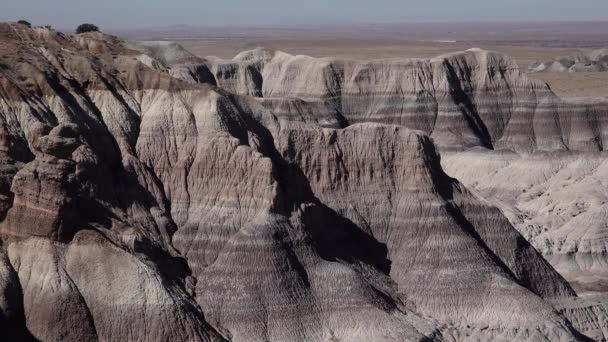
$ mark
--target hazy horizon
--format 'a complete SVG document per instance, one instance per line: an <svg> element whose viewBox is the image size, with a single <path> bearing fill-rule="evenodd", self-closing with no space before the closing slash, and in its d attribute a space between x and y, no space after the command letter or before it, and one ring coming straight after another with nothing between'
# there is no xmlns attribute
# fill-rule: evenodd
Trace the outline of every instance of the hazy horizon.
<svg viewBox="0 0 608 342"><path fill-rule="evenodd" d="M113 0L91 3L72 0L59 0L40 3L33 0L4 0L8 2L0 16L0 21L13 21L24 19L35 25L51 25L60 29L70 29L83 22L92 22L105 29L122 29L171 26L175 25L240 27L245 26L295 26L410 23L432 23L436 22L455 23L478 22L541 22L564 21L608 21L608 0L581 0L576 2L564 0L512 0L499 3L480 0L464 0L457 4L447 0L434 0L423 3L417 1L377 0L371 7L368 1L358 0L337 0L330 3L320 0L312 0L290 3L277 0L261 0L253 3L242 0L207 1L185 0L168 2L157 0L136 0L128 2Z"/></svg>

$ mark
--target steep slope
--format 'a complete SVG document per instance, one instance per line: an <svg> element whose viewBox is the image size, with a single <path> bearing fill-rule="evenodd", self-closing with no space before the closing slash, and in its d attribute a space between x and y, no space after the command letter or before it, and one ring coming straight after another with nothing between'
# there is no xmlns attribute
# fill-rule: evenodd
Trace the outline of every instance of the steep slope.
<svg viewBox="0 0 608 342"><path fill-rule="evenodd" d="M278 291L293 302L286 308L277 295L253 303L256 314L246 322L241 313L253 289L271 295L262 285L260 274L232 283L233 277L210 277L206 287L196 265L205 261L192 256L191 264L200 278L199 286L170 240L176 228L189 227L179 214L178 198L188 192L188 187L171 188L172 180L163 178L163 162L152 159L162 145L148 139L149 127L173 129L173 121L155 125L158 116L176 112L177 134L189 132L187 124L200 115L201 132L194 131L194 147L217 140L218 145L210 147L200 154L211 158L222 150L241 156L229 168L255 184L257 171L263 182L277 187L270 160L243 146L235 123L243 124L242 113L230 107L226 95L206 86L192 86L138 63L139 53L116 44L113 38L99 34L80 35L74 41L53 32L47 33L62 41L31 39L30 31L18 25L3 25L3 40L15 53L2 56L2 98L5 139L6 182L13 184L6 190L7 204L1 231L10 261L5 288L22 289L22 304L16 301L4 317L20 322L19 312L25 312L23 332L43 340L120 340L221 340L215 329L208 325L193 295L198 299L221 334L232 340L332 339L416 340L431 336L441 339L432 323L415 315L395 296L386 297L378 287L390 288L386 276L375 284L349 266L325 261L318 256L302 228L293 227L287 233L298 232L293 238L283 236L288 214L277 220L269 203L249 207L253 217L262 217L255 226L267 226L269 250L257 253L277 268L267 285L279 284ZM292 245L301 244L309 267L333 270L327 275L320 270L314 285L288 262L294 251ZM339 291L347 304L343 307L329 301L328 291ZM190 151L179 146L165 161L171 163ZM226 171L222 160L203 160L201 172L211 165ZM233 286L249 284L256 287L231 293L223 283ZM220 249L194 248L194 254L219 254ZM192 183L215 180L204 175L192 175ZM205 196L191 199L195 208L202 209ZM337 281L336 270L345 284L336 288L329 285ZM217 301L224 297L237 299L226 306ZM206 216L198 224L213 224L213 215ZM236 198L245 198L247 192L236 188ZM234 272L234 262L228 262L233 267L219 268L223 272ZM307 291L322 299L296 295ZM270 305L271 316L259 315ZM282 203L271 193L267 196L274 202ZM228 309L235 311L233 316L222 314ZM237 252L247 250L236 244ZM89 49L97 58L80 49ZM260 164L259 171L250 163ZM175 138L166 132L162 137Z"/></svg>
<svg viewBox="0 0 608 342"><path fill-rule="evenodd" d="M479 146L494 149L510 149L520 152L573 150L594 151L603 150L606 140L605 103L568 103L555 96L544 82L529 79L521 73L513 60L501 54L475 49L425 60L405 59L358 61L288 55L282 52L258 49L238 54L231 62L211 58L205 63L214 74L216 84L234 93L262 97L266 106L279 116L315 121L326 127L342 127L359 122L377 122L401 125L426 132L443 151Z"/></svg>
<svg viewBox="0 0 608 342"><path fill-rule="evenodd" d="M605 218L602 213L605 209L606 188L604 180L606 153L587 153L518 155L514 153L496 153L475 151L451 154L445 154L442 163L448 173L459 178L466 185L501 209L511 222L573 286L587 300L598 303L588 308L604 310L608 299L605 294L607 279L605 268L606 263L605 240L606 233ZM580 309L580 305L564 303L560 310L569 313ZM587 316L585 312L579 312L571 318L578 321Z"/></svg>
<svg viewBox="0 0 608 342"><path fill-rule="evenodd" d="M326 340L334 336L342 340L416 340L434 332L433 326L409 312L394 293L390 280L361 259L367 272L360 275L355 266L325 260L314 247L314 239L301 219L307 203L286 197L293 187L282 182L281 162L264 127L240 109L227 95L211 91L204 96L199 92L167 92L162 95L156 91L154 102L160 105L143 106L143 118L137 152L142 161L151 166L164 185L178 229L173 240L176 246L187 258L197 280L196 289L197 299L205 311L206 317L234 340Z"/></svg>
<svg viewBox="0 0 608 342"><path fill-rule="evenodd" d="M506 212L510 220L568 279L580 283L581 288L604 289L605 255L603 207L606 192L601 179L605 141L608 104L604 99L559 99L545 84L527 79L512 60L500 54L477 50L451 54L427 60L398 59L375 61L355 61L295 56L261 48L241 53L229 62L210 58L206 63L215 75L217 84L233 92L258 97L261 104L281 119L319 124L328 127L346 127L357 122L374 122L391 123L422 130L431 135L440 149L445 152L472 148L471 152L449 155L444 164L450 174L462 180ZM599 51L594 58L602 59Z"/></svg>
<svg viewBox="0 0 608 342"><path fill-rule="evenodd" d="M477 191L480 195L497 203L507 212L510 220L514 225L568 280L574 282L579 290L604 290L607 281L605 236L607 231L605 225L605 213L608 190L603 180L606 174L606 156L602 154L582 154L523 156L514 154L498 155L476 152L466 152L461 154L449 155L444 162L447 172L457 177Z"/></svg>
<svg viewBox="0 0 608 342"><path fill-rule="evenodd" d="M387 246L387 258L392 262L386 271L397 284L400 292L415 303L421 312L462 327L470 326L472 335L512 339L529 337L539 333L556 340L559 334L553 335L552 329L560 329L540 322L542 332L537 331L539 324L533 317L539 315L547 318L553 315L539 304L530 291L545 297L570 297L573 293L557 273L513 230L499 212L481 203L441 171L434 149L427 137L393 126L353 125L342 131L327 130L322 133L300 128L282 134L285 156L299 165L310 181L312 190L322 202ZM532 279L527 277L536 274L543 274L543 278ZM490 330L481 333L482 327ZM459 268L458 275L452 272Z"/></svg>
<svg viewBox="0 0 608 342"><path fill-rule="evenodd" d="M7 165L3 177L12 186L3 188L6 204L0 229L4 247L8 254L10 279L18 279L18 283L10 285L18 290L22 299L5 313L23 312L25 324L22 334L41 340L189 340L218 341L223 339L205 322L202 312L186 288L185 277L189 271L184 261L171 245L170 234L175 229L161 196L153 196L162 193L152 173L134 156L133 139L140 119L133 109L138 107L114 68L128 67L137 70L130 56L121 57L125 64L116 63L109 67L113 52L94 57L79 48L87 36L79 36L77 42L48 29L28 29L21 25L1 24L2 51L0 77L0 108L4 138L3 165ZM17 333L19 326L15 325L8 330ZM113 44L111 51L122 50ZM14 291L2 294L16 296Z"/></svg>
<svg viewBox="0 0 608 342"><path fill-rule="evenodd" d="M578 298L570 286L524 239L495 208L481 200L443 172L432 140L424 133L392 124L405 122L360 123L355 114L342 114L342 108L363 106L342 99L333 116L316 110L338 103L325 95L292 99L277 87L264 99L237 95L197 79L188 73L174 73L181 65L198 71L210 62L193 60L186 54L170 54L163 43L141 48L97 32L71 38L46 29L29 29L19 24L0 24L0 91L2 203L0 278L0 326L14 335L46 340L106 340L285 341L540 340L576 341L603 337L605 308ZM236 63L258 63L266 73L268 59L292 59L289 55L259 51L240 55ZM284 87L302 93L319 89L333 71L322 64L325 75ZM459 108L451 82L468 82L468 75L453 74L442 107ZM491 135L453 132L458 142L495 144ZM232 86L247 88L261 79L240 79L240 70ZM466 58L491 57L486 52L465 53ZM301 112L279 113L276 108L305 109ZM209 68L220 87L219 69ZM323 128L332 120L345 128ZM273 85L263 78L262 94ZM223 76L233 73L226 65Z"/></svg>

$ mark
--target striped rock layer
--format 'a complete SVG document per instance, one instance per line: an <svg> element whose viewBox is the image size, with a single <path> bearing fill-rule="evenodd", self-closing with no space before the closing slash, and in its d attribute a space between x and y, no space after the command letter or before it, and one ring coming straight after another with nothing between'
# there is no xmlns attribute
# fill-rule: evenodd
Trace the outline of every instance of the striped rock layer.
<svg viewBox="0 0 608 342"><path fill-rule="evenodd" d="M507 149L519 152L552 151L603 151L608 138L607 101L588 101L576 103L565 101L556 96L544 82L530 79L520 72L514 60L502 54L475 49L445 55L430 59L398 59L361 61L295 56L262 48L238 54L233 60L206 59L198 62L206 65L216 78L210 82L235 93L258 97L275 115L295 120L311 121L327 127L342 127L361 122L374 122L399 125L426 132L442 150L458 150L478 146L493 149ZM180 69L183 65L176 61L175 68Z"/></svg>
<svg viewBox="0 0 608 342"><path fill-rule="evenodd" d="M317 87L328 84L331 67L315 77L314 68L303 73L313 78L304 82L289 73L282 88L254 75L257 67L270 70L271 63L255 61L258 51L240 56L244 63L259 63L243 71L249 78L232 77L234 87L227 85L231 68L218 78L221 63L205 72L204 63L154 42L155 47L127 44L101 33L87 33L71 38L50 30L0 23L0 290L0 332L16 340L245 341L464 341L475 340L574 341L603 338L606 313L603 306L580 297L495 207L468 191L460 182L444 174L434 142L424 132L403 127L418 121L408 114L397 120L388 104L402 103L404 110L419 102L426 109L433 97L438 109L426 123L437 141L445 131L445 143L495 146L517 117L527 118L528 105L511 111L509 123L483 124L483 91L502 109L504 98L490 88L476 88L481 77L468 63L441 77L434 69L447 68L448 60L473 62L484 56L487 68L501 74L501 68L512 64L506 57L484 52L468 52L438 59L445 62L404 61L403 68L427 69L428 78L419 79L407 89L421 89L411 101L380 95L376 110L371 102L375 87L389 78L414 77L405 71L389 76L393 62L376 62L384 69L356 73L372 79L364 89L346 81L345 68L337 71L340 93L330 97ZM536 143L525 147L553 146L563 131L533 129ZM551 94L547 88L521 80L521 86ZM233 94L260 83L262 93ZM472 108L456 100L479 99Z"/></svg>
<svg viewBox="0 0 608 342"><path fill-rule="evenodd" d="M475 49L426 60L398 59L375 61L352 61L291 55L269 50L257 49L241 53L229 61L210 58L199 62L208 66L215 76L214 83L234 92L255 97L276 115L291 121L313 122L326 127L345 127L357 122L375 122L396 124L421 130L430 135L446 157L442 163L450 175L454 176L505 212L509 220L578 291L605 303L607 298L603 293L608 285L606 238L608 231L605 223L608 188L602 180L606 173L604 149L608 101L600 98L560 99L545 84L527 79L512 60L503 55Z"/></svg>

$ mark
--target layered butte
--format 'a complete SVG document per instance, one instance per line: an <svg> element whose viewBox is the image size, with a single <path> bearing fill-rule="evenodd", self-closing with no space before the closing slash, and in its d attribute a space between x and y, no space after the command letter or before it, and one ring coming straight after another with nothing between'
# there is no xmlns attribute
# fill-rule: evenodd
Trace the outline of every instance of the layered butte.
<svg viewBox="0 0 608 342"><path fill-rule="evenodd" d="M603 149L601 114L593 124L581 115L565 115L567 106L543 84L526 80L508 57L484 51L469 51L427 60L399 60L364 62L317 59L264 50L247 51L231 61L198 58L169 42L127 43L97 32L69 37L47 29L0 24L0 238L0 330L16 339L40 340L221 341L344 341L601 340L608 326L603 302L577 296L572 287L511 224L499 209L444 173L437 148L458 151L471 147L510 148L516 151ZM602 107L578 106L594 113Z"/></svg>
<svg viewBox="0 0 608 342"><path fill-rule="evenodd" d="M505 55L476 49L445 55L430 59L398 59L367 61L343 60L292 55L260 48L239 54L232 60L221 60L211 57L201 61L215 76L214 84L236 93L260 97L265 106L278 116L297 120L312 121L327 127L343 127L360 122L374 122L399 125L423 131L431 136L437 146L444 150L460 150L477 146L492 149L505 149L527 153L538 151L603 151L607 138L608 128L605 117L606 103L569 103L556 96L544 82L530 79L520 72L515 62ZM176 60L176 70L182 69L185 65ZM192 76L183 78L192 81Z"/></svg>
<svg viewBox="0 0 608 342"><path fill-rule="evenodd" d="M476 49L423 60L401 59L370 61L358 61L300 56L259 48L239 54L233 60L199 59L197 65L206 65L215 76L213 83L240 94L255 96L262 105L284 120L315 123L325 127L347 127L357 122L389 123L421 130L430 135L444 155L443 164L449 174L459 179L504 212L512 224L582 293L595 296L607 287L607 278L605 207L608 189L602 180L605 173L605 132L608 102L601 98L558 98L544 83L528 79L508 56ZM184 68L178 61L165 60L177 69Z"/></svg>

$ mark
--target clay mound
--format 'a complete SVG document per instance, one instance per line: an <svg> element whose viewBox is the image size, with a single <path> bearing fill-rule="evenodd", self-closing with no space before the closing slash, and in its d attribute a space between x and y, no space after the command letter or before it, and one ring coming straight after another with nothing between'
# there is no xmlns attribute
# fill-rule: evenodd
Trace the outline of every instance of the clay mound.
<svg viewBox="0 0 608 342"><path fill-rule="evenodd" d="M575 54L566 56L561 56L554 60L533 62L528 67L528 72L603 72L608 71L608 49L600 49L587 52L579 52Z"/></svg>

